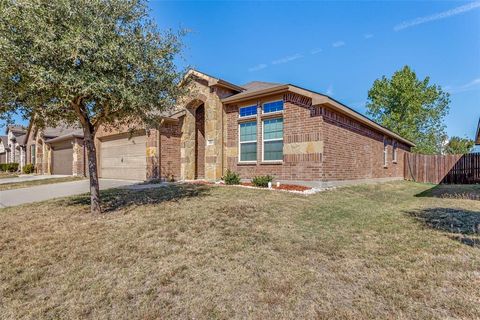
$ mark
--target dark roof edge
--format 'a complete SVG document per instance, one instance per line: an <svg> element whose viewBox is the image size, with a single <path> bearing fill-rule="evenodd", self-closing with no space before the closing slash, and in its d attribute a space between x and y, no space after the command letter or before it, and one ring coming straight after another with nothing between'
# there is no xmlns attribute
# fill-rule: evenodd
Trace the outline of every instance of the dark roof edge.
<svg viewBox="0 0 480 320"><path fill-rule="evenodd" d="M49 144L63 141L72 139L79 138L83 139L85 137L81 134L71 133L64 135L53 138L45 141L46 144Z"/></svg>

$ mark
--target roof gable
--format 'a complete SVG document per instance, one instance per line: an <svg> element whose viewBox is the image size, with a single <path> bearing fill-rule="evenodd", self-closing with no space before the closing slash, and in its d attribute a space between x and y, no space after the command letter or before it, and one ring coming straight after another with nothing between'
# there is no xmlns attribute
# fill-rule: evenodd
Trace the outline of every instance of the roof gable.
<svg viewBox="0 0 480 320"><path fill-rule="evenodd" d="M201 79L207 81L207 84L209 87L214 86L218 86L222 87L227 88L236 92L241 92L245 90L244 88L219 78L214 77L205 73L198 71L194 69L190 69L186 74L184 77L184 81L181 82L183 83L190 77L196 77Z"/></svg>

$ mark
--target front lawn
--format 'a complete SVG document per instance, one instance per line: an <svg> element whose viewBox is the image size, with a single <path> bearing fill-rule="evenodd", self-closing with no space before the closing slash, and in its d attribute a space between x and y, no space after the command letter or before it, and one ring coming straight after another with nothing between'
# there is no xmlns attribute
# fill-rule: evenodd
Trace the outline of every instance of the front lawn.
<svg viewBox="0 0 480 320"><path fill-rule="evenodd" d="M0 179L5 179L18 177L18 174L9 172L0 171Z"/></svg>
<svg viewBox="0 0 480 320"><path fill-rule="evenodd" d="M174 318L218 319L239 318L267 319L276 318L343 318L360 319L383 318L480 318L480 237L474 230L475 223L480 223L480 201L418 196L432 186L407 182L352 187L323 192L309 197L282 192L199 185L179 185L139 191L115 190L103 191L106 213L99 217L89 215L88 197L69 198L0 210L0 318L143 319ZM462 228L446 222L446 218L460 223Z"/></svg>
<svg viewBox="0 0 480 320"><path fill-rule="evenodd" d="M37 180L25 181L0 184L0 191L16 189L24 188L41 185L52 184L64 182L68 182L82 180L86 178L82 177L75 177L71 176L73 177L50 178L41 179Z"/></svg>

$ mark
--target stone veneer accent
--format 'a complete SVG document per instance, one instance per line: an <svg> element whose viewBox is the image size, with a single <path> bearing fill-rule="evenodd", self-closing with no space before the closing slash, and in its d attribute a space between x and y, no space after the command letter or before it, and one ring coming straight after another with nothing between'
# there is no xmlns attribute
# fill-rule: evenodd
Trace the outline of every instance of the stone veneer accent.
<svg viewBox="0 0 480 320"><path fill-rule="evenodd" d="M84 139L80 139L76 138L73 142L73 162L72 175L75 176L84 176L86 175L85 170L89 171L88 170L85 165L86 158L84 154L86 151L84 147L83 140Z"/></svg>
<svg viewBox="0 0 480 320"><path fill-rule="evenodd" d="M204 174L206 180L216 180L220 179L224 172L223 161L224 138L223 131L224 131L223 124L224 114L223 105L221 99L232 94L232 91L217 86L209 87L207 81L202 79L195 79L191 84L191 98L182 105L187 110L183 122L181 144L181 176L183 179L190 180L195 178L195 161L196 157L195 150L195 133L196 131L195 118L196 109L203 104L205 112L205 167Z"/></svg>

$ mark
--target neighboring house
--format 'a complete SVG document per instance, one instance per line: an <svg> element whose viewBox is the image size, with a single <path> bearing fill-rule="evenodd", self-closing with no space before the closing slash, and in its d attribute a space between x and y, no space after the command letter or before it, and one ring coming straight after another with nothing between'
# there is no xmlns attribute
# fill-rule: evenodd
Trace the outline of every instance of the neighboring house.
<svg viewBox="0 0 480 320"><path fill-rule="evenodd" d="M140 130L132 138L127 129L112 132L106 128L100 128L95 141L98 157L98 173L101 178L134 179L142 180L155 178L189 180L196 179L219 180L228 169L238 172L243 179L268 174L279 180L299 180L318 181L372 179L395 179L404 177L404 155L414 144L328 96L293 85L254 81L240 86L191 69L186 77L190 78L191 93L175 110L162 114L156 127ZM73 174L84 156L80 137L70 136L73 143ZM44 162L51 167L45 155L46 150L37 146L37 152L42 149ZM43 144L50 145L47 139Z"/></svg>
<svg viewBox="0 0 480 320"><path fill-rule="evenodd" d="M18 125L8 125L6 132L6 142L2 140L4 145L5 155L5 163L19 163L19 169L21 170L26 163L26 159L24 143L26 136L26 128L22 126Z"/></svg>
<svg viewBox="0 0 480 320"><path fill-rule="evenodd" d="M7 163L7 155L8 137L6 136L0 136L0 164Z"/></svg>
<svg viewBox="0 0 480 320"><path fill-rule="evenodd" d="M36 128L31 124L27 130L25 142L26 155L27 163L34 164L36 173L41 174L59 174L81 176L85 175L85 161L83 141L83 131L77 127L61 126L55 128L49 127L42 130Z"/></svg>

